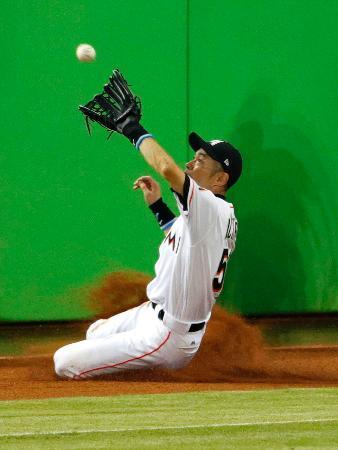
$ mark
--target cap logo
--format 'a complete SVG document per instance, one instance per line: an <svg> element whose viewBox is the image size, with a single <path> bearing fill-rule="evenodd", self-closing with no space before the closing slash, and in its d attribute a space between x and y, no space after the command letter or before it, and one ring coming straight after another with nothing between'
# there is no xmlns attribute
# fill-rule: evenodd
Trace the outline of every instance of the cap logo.
<svg viewBox="0 0 338 450"><path fill-rule="evenodd" d="M210 140L210 144L213 146L224 141L219 140L212 140L211 142Z"/></svg>
<svg viewBox="0 0 338 450"><path fill-rule="evenodd" d="M224 164L227 166L229 166L230 163L228 158L224 160Z"/></svg>

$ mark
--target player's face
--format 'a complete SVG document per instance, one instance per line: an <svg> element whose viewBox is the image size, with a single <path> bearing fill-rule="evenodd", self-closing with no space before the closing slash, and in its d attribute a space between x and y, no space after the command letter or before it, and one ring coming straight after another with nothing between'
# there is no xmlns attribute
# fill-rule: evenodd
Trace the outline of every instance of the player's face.
<svg viewBox="0 0 338 450"><path fill-rule="evenodd" d="M213 177L215 173L215 169L217 166L217 162L210 157L202 148L195 153L194 159L186 164L186 168L185 172L190 176L202 187L207 189L211 189L212 185Z"/></svg>

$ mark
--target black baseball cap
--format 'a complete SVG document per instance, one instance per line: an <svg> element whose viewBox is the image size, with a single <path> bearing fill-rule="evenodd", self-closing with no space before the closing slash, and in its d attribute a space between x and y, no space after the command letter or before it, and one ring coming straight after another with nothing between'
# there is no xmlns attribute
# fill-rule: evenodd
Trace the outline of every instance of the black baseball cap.
<svg viewBox="0 0 338 450"><path fill-rule="evenodd" d="M197 133L193 132L189 134L189 143L191 147L195 152L202 149L212 158L220 163L225 172L229 174L229 180L227 186L229 189L239 178L242 171L242 158L240 152L232 145L228 142L220 140L204 141Z"/></svg>

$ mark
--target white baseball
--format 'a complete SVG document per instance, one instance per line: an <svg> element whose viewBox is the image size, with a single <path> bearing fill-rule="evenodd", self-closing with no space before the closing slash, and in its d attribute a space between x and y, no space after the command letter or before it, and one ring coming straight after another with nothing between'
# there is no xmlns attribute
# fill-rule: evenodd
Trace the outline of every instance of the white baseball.
<svg viewBox="0 0 338 450"><path fill-rule="evenodd" d="M92 46L88 44L80 44L76 49L76 55L79 60L83 62L91 62L95 60L96 56L96 52L93 46Z"/></svg>

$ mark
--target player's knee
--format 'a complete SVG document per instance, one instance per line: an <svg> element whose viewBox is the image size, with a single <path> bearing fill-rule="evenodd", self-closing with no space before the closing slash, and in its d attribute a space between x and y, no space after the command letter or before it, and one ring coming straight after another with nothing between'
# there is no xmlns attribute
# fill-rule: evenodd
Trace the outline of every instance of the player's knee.
<svg viewBox="0 0 338 450"><path fill-rule="evenodd" d="M66 378L66 371L67 373L66 364L66 359L64 353L63 348L61 348L55 352L54 357L54 366L55 372L59 377Z"/></svg>
<svg viewBox="0 0 338 450"><path fill-rule="evenodd" d="M87 340L92 339L96 339L101 337L100 334L99 329L102 324L106 322L106 319L100 319L90 325L86 333L86 338Z"/></svg>
<svg viewBox="0 0 338 450"><path fill-rule="evenodd" d="M72 358L70 353L67 350L65 346L55 352L54 357L54 366L55 372L59 377L63 378L76 379L78 376L78 371L75 366Z"/></svg>

